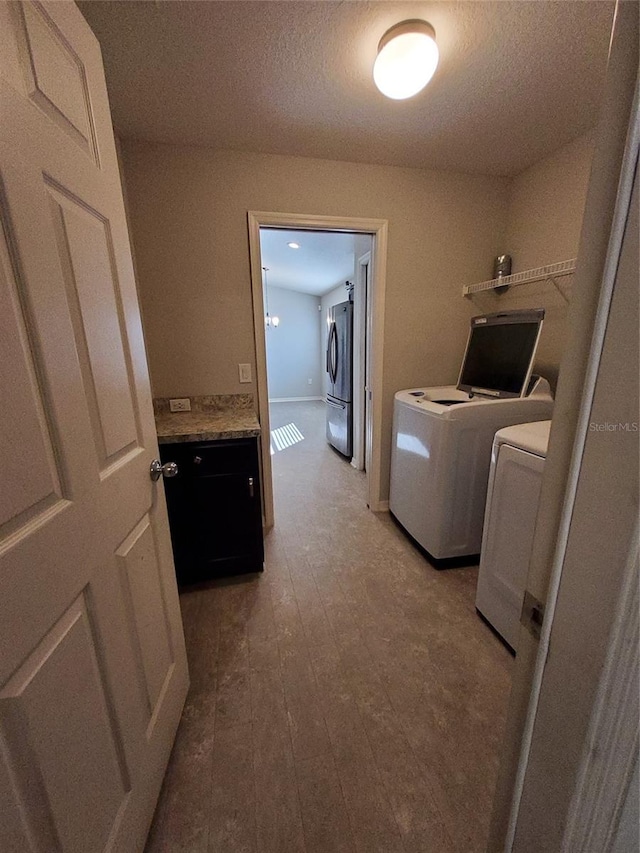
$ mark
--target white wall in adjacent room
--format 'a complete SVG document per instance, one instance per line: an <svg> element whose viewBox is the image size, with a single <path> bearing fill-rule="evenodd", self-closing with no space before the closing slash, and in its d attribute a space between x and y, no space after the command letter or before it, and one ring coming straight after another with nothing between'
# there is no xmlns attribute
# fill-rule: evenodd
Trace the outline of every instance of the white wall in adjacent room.
<svg viewBox="0 0 640 853"><path fill-rule="evenodd" d="M293 398L319 398L322 394L322 366L320 357L319 298L315 296L278 287L268 286L269 316L279 318L280 322L276 328L268 328L266 333L269 400Z"/></svg>

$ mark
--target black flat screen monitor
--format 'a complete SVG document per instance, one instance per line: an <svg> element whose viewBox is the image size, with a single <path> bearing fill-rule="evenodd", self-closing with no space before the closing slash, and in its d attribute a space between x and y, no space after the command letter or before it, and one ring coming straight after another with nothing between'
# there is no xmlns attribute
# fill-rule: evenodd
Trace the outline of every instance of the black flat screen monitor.
<svg viewBox="0 0 640 853"><path fill-rule="evenodd" d="M544 308L483 315L472 318L467 346L457 387L465 392L500 398L521 397L525 393L530 376L544 316Z"/></svg>

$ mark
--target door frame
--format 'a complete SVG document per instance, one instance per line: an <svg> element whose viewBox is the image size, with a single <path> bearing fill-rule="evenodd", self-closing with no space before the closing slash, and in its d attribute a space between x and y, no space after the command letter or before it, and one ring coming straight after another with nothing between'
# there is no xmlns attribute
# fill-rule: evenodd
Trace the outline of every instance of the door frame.
<svg viewBox="0 0 640 853"><path fill-rule="evenodd" d="M571 329L562 365L530 565L527 589L546 605L539 642L525 626L521 628L497 788L495 794L488 849L493 853L519 850L516 838L535 725L540 709L541 686L549 660L556 605L560 590L570 528L574 518L575 500L589 428L589 418L612 297L633 180L633 166L638 158L637 7L621 2L616 6L607 74L581 234ZM594 796L587 786L595 783L590 768L576 793L572 809L584 807L586 796Z"/></svg>
<svg viewBox="0 0 640 853"><path fill-rule="evenodd" d="M354 309L353 412L353 453L351 465L358 470L366 470L366 416L367 412L366 397L368 386L367 375L370 352L370 343L367 331L367 323L369 296L368 280L371 266L372 250L369 250L356 258L354 297Z"/></svg>
<svg viewBox="0 0 640 853"><path fill-rule="evenodd" d="M366 306L371 329L371 405L368 411L368 425L372 435L371 462L367 473L367 504L372 511L382 511L386 508L380 498L382 414L382 375L388 227L388 220L274 212L248 211L248 230L256 360L256 382L258 402L258 413L261 429L262 482L265 529L271 528L274 523L273 488L270 449L270 427L268 393L261 250L260 245L260 227L290 230L313 230L370 234L373 238L370 277L370 297Z"/></svg>
<svg viewBox="0 0 640 853"><path fill-rule="evenodd" d="M640 81L638 77L617 189L616 203L609 237L582 396L566 496L552 568L551 581L522 744L505 850L519 850L520 810L536 745L536 729L546 730L550 700L543 690L545 679L581 664L579 659L564 657L561 636L577 635L583 627L584 609L574 593L568 605L566 588L576 583L573 572L571 529L583 522L584 512L577 503L580 488L588 476L583 467L592 433L593 405L601 378L601 365L607 344L609 356L627 352L611 319L611 308L620 275L628 275L622 261L628 224L632 209L632 197L637 188L640 153ZM572 702L577 721L573 730L581 731L580 720L591 715L590 730L583 744L581 764L565 824L562 849L574 851L607 850L616 830L619 804L627 791L632 772L625 753L630 743L638 744L637 704L630 697L637 696L638 568L637 522L619 587L617 611L602 618L592 606L589 633L603 636L607 658L599 679L584 677L581 695ZM589 506L589 513L602 518L601 530L610 531L605 515L610 497L603 492L600 505ZM596 589L591 598L607 606L604 588L599 597ZM566 760L567 778L574 766ZM555 634L555 656L549 656ZM554 693L554 703L567 699ZM599 577L603 588L612 581ZM563 594L565 607L557 617Z"/></svg>

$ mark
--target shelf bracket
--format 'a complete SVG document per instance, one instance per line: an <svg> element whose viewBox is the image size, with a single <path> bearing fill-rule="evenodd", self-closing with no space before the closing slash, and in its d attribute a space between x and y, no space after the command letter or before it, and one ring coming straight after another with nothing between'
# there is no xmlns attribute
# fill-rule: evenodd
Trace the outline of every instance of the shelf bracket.
<svg viewBox="0 0 640 853"><path fill-rule="evenodd" d="M561 288L556 280L553 276L549 276L548 280L552 283L558 293L567 305L569 304L569 300Z"/></svg>

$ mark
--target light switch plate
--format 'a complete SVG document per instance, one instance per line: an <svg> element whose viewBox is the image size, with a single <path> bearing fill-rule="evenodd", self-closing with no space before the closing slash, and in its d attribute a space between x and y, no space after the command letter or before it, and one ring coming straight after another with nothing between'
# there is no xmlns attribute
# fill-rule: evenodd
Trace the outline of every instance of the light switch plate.
<svg viewBox="0 0 640 853"><path fill-rule="evenodd" d="M170 412L186 412L191 411L191 403L189 398L171 398L169 402L170 402Z"/></svg>
<svg viewBox="0 0 640 853"><path fill-rule="evenodd" d="M249 383L252 381L251 372L251 364L238 364L239 372L239 379L240 383Z"/></svg>

